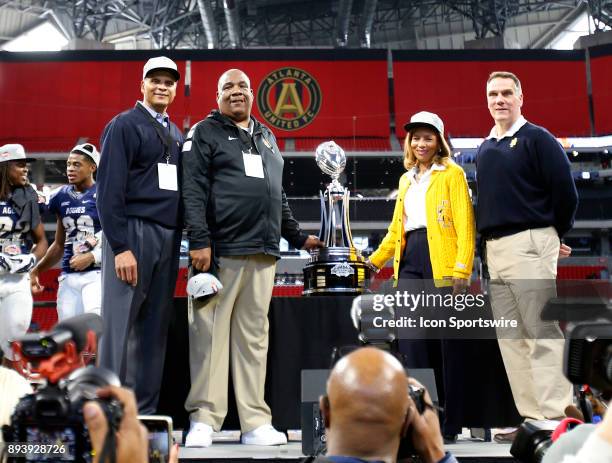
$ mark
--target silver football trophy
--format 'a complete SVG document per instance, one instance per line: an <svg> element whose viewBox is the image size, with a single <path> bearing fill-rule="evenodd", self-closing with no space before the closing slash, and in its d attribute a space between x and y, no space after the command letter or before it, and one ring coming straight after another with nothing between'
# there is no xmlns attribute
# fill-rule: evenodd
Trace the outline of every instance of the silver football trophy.
<svg viewBox="0 0 612 463"><path fill-rule="evenodd" d="M331 176L332 180L324 193L320 191L321 213L321 222L319 237L326 247L311 251L311 258L304 268L304 295L336 295L341 294L354 295L366 292L370 276L370 270L359 250L354 247L350 226L349 211L350 192L340 184L338 178L345 168L346 164L346 156L344 150L332 140L319 145L316 150L316 162L320 169L325 173Z"/></svg>

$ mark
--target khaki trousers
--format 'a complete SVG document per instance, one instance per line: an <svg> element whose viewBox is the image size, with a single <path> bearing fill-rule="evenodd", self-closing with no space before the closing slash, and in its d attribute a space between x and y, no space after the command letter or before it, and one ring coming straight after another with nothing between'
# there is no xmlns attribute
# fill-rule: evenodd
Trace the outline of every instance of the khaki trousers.
<svg viewBox="0 0 612 463"><path fill-rule="evenodd" d="M564 408L572 402L572 387L562 372L564 341L562 333L557 323L541 321L540 315L545 304L550 298L556 296L556 282L557 264L560 242L554 227L526 230L509 236L486 241L487 262L491 280L490 289L492 309L495 318L513 319L518 321L519 327L506 330L498 330L498 342L517 409L522 417L529 419L550 419L564 416Z"/></svg>
<svg viewBox="0 0 612 463"><path fill-rule="evenodd" d="M228 375L231 370L236 401L242 432L248 432L262 425L271 423L271 412L264 399L269 325L267 318L274 282L276 260L273 256L260 255L220 257L218 277L224 287L218 294L202 303L189 297L188 307L191 387L185 406L190 415L191 420L208 424L216 430L220 430L227 412Z"/></svg>

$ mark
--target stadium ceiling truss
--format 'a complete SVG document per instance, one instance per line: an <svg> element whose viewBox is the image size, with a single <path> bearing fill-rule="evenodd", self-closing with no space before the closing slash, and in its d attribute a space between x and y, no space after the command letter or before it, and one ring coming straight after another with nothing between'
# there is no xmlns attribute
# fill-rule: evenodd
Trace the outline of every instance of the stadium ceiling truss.
<svg viewBox="0 0 612 463"><path fill-rule="evenodd" d="M0 12L5 8L36 14L45 19L51 18L67 37L107 42L114 42L124 39L150 41L151 48L212 48L303 47L386 47L389 42L402 43L408 48L416 26L469 22L475 39L503 35L508 23L517 16L544 11L568 12L586 6L598 30L612 26L612 0L576 0L554 1L516 0L254 0L43 0L0 0Z"/></svg>

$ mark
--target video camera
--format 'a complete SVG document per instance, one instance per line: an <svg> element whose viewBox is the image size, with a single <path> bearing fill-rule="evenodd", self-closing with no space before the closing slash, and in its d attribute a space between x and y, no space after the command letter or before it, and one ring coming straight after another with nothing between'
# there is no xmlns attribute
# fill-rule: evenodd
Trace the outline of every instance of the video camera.
<svg viewBox="0 0 612 463"><path fill-rule="evenodd" d="M586 384L609 397L612 393L612 323L584 323L576 325L569 333L566 341L564 355L564 373L570 382L577 385Z"/></svg>
<svg viewBox="0 0 612 463"><path fill-rule="evenodd" d="M63 461L92 462L91 447L88 432L85 426L82 411L84 403L91 400L97 401L106 415L111 430L117 430L123 415L122 405L116 399L101 399L97 397L97 390L108 385L120 386L120 381L114 373L104 369L86 365L95 357L97 350L97 338L102 330L102 319L96 314L84 314L69 319L59 324L52 331L27 335L13 343L13 350L20 369L31 378L46 380L46 384L37 391L22 398L17 405L11 419L11 424L3 427L3 434L9 462L26 461L41 461L48 462Z"/></svg>
<svg viewBox="0 0 612 463"><path fill-rule="evenodd" d="M552 298L546 305L542 313L542 320L569 322L566 334L563 367L563 372L571 383L581 388L578 394L578 402L585 422L593 422L593 411L590 400L586 396L587 391L592 392L596 398L604 397L607 401L612 395L612 307L609 302L600 298ZM552 436L559 422L547 420L527 422L522 424L510 451L517 460L525 463L540 462L552 443Z"/></svg>
<svg viewBox="0 0 612 463"><path fill-rule="evenodd" d="M397 329L385 327L377 328L374 322L375 317L386 321L395 319L395 310L391 307L386 307L382 310L374 310L374 298L375 294L367 293L356 297L353 301L350 312L353 324L358 331L358 340L361 346L369 346L376 347L390 352L399 357L397 338Z"/></svg>

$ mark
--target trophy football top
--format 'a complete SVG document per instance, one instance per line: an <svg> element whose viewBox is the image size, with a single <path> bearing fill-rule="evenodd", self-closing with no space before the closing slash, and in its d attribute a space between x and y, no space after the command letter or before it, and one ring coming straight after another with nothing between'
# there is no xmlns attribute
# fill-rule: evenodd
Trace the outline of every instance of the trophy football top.
<svg viewBox="0 0 612 463"><path fill-rule="evenodd" d="M345 168L346 164L346 156L344 150L337 144L333 141L329 141L320 144L316 149L316 163L323 172L331 176L333 180L337 180L340 175Z"/></svg>

